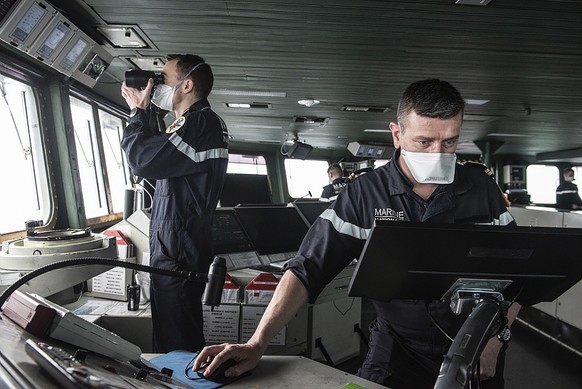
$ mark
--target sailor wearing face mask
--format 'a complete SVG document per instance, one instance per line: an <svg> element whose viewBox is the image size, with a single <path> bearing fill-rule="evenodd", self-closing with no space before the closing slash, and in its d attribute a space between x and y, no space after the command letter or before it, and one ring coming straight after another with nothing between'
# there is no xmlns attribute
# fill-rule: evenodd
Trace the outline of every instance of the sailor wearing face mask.
<svg viewBox="0 0 582 389"><path fill-rule="evenodd" d="M345 187L331 207L322 213L307 234L297 254L286 266L284 274L256 332L245 345L209 346L202 351L199 360L216 359L216 364L233 357L238 363L228 373L236 376L254 367L271 339L306 301L313 303L328 282L355 258L359 257L375 220L505 225L516 224L507 209L505 200L493 178L480 165L455 163L465 101L450 83L435 79L414 82L404 92L398 108L398 122L389 123L396 151L388 164L367 173ZM394 388L433 388L443 359L452 342L447 336L455 337L465 318L454 315L447 302L431 301L393 300L389 302L372 301L378 318L370 325L369 351L358 375L369 380ZM490 340L481 356L481 388L503 388L503 359L502 344L497 338ZM436 251L433 261L447 262L447 252ZM391 248L386 246L385 261L390 269ZM519 309L513 305L508 315L510 323ZM424 244L411 238L402 244Z"/></svg>
<svg viewBox="0 0 582 389"><path fill-rule="evenodd" d="M223 187L228 159L228 133L225 123L211 108L207 98L213 86L213 76L211 68L201 57L193 55L169 55L163 70L164 83L155 87L151 102L163 110L174 111L177 119L161 133L151 128L148 117L153 80L142 90L127 87L124 82L121 92L131 110L130 117L121 142L132 173L137 176L157 180L153 200L149 235L150 243L150 262L152 266L174 270L184 270L206 274L213 259L211 232L213 215ZM178 349L197 351L205 345L201 301L204 284L161 275L151 275L151 301L155 352L167 352Z"/></svg>

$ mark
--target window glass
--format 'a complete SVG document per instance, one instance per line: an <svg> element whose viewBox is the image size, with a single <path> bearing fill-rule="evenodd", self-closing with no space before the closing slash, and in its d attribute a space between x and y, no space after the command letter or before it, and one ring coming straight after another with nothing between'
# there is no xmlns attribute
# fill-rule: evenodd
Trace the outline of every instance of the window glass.
<svg viewBox="0 0 582 389"><path fill-rule="evenodd" d="M581 186L582 180L582 167L572 167L572 170L573 168L575 174L574 177L574 183L579 186Z"/></svg>
<svg viewBox="0 0 582 389"><path fill-rule="evenodd" d="M267 175L266 159L262 156L252 155L233 154L229 154L229 161L227 169L227 173L250 174Z"/></svg>
<svg viewBox="0 0 582 389"><path fill-rule="evenodd" d="M548 165L529 165L526 170L527 184L527 189L530 196L530 202L538 204L555 204L556 200L556 189L559 184L559 171L556 166Z"/></svg>
<svg viewBox="0 0 582 389"><path fill-rule="evenodd" d="M98 141L97 140L92 105L71 96L70 98L76 146L76 153L80 177L86 216L88 218L103 216L108 214L108 208L105 194L103 178L103 168L99 153Z"/></svg>
<svg viewBox="0 0 582 389"><path fill-rule="evenodd" d="M123 132L123 123L121 118L99 109L99 119L101 130L101 135L103 146L103 152L105 159L105 164L107 171L107 176L112 203L114 213L123 212L124 204L124 197L125 189L130 187L128 180L129 173L125 159L125 155L120 145Z"/></svg>
<svg viewBox="0 0 582 389"><path fill-rule="evenodd" d="M285 161L285 168L289 195L294 198L319 198L323 190L324 186L329 184L327 173L329 165L327 161L317 160L300 160L287 158Z"/></svg>
<svg viewBox="0 0 582 389"><path fill-rule="evenodd" d="M24 223L28 220L42 220L47 225L53 214L53 208L48 181L48 173L43 145L38 109L34 90L28 85L19 81L0 74L0 122L2 126L0 133L0 170L2 174L2 190L0 190L0 234L24 230Z"/></svg>

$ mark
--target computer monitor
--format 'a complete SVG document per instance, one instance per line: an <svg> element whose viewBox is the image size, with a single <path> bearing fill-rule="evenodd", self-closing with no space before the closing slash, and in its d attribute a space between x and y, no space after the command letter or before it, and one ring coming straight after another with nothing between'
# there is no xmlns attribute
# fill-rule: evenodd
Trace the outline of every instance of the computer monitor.
<svg viewBox="0 0 582 389"><path fill-rule="evenodd" d="M329 202L319 201L297 201L293 203L301 215L305 220L310 227L324 211L329 208L330 204Z"/></svg>
<svg viewBox="0 0 582 389"><path fill-rule="evenodd" d="M287 252L297 251L308 229L307 225L302 219L295 207L281 206L243 206L234 208L237 216L253 245L260 255L264 255Z"/></svg>
<svg viewBox="0 0 582 389"><path fill-rule="evenodd" d="M218 208L215 212L212 227L212 241L215 254L227 254L241 252L245 252L254 250L251 242L244 231L236 216L233 208Z"/></svg>
<svg viewBox="0 0 582 389"><path fill-rule="evenodd" d="M240 174L228 173L225 178L223 189L220 200L221 207L233 207L240 204L267 204L271 203L271 193L269 180L267 175Z"/></svg>
<svg viewBox="0 0 582 389"><path fill-rule="evenodd" d="M437 300L442 298L458 279L481 279L512 280L511 284L502 292L505 300L515 300L523 305L531 305L544 301L553 301L582 278L582 229L566 228L521 227L376 221L362 252L349 287L349 295L366 297L384 301L399 299Z"/></svg>

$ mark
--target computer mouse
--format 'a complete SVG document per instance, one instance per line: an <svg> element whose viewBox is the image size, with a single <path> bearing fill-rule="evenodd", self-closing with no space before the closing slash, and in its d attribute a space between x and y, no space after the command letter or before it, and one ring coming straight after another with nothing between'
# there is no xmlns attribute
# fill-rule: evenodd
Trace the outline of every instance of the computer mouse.
<svg viewBox="0 0 582 389"><path fill-rule="evenodd" d="M221 382L232 377L225 377L225 371L238 363L233 359L231 358L219 365L210 376L204 376L204 371L198 371L198 375L203 378L212 381Z"/></svg>

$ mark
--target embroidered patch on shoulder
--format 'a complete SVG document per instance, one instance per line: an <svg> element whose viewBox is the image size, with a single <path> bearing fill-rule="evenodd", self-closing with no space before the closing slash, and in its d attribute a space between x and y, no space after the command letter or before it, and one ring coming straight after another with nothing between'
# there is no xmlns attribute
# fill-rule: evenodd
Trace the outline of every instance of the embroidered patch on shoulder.
<svg viewBox="0 0 582 389"><path fill-rule="evenodd" d="M171 134L177 131L185 124L186 120L187 119L183 116L180 116L167 128L165 132L168 134Z"/></svg>

